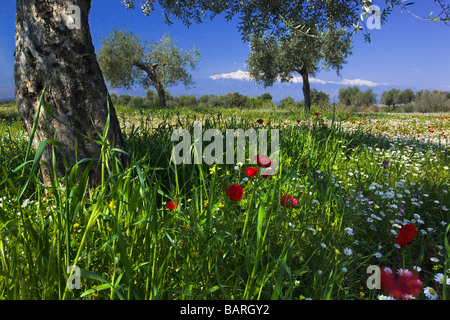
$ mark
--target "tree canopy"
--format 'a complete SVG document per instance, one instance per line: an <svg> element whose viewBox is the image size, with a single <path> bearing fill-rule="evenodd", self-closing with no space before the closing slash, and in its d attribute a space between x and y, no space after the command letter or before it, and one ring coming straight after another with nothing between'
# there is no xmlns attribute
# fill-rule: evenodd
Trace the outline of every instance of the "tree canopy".
<svg viewBox="0 0 450 320"><path fill-rule="evenodd" d="M199 23L207 19L212 19L221 13L228 21L237 16L239 20L238 29L244 39L249 41L252 35L256 34L261 35L268 30L276 36L283 34L294 26L307 34L312 26L321 29L332 23L347 29L350 33L366 29L366 39L370 40L370 34L366 25L368 19L373 13L370 7L374 4L372 0L346 0L340 1L318 0L223 0L219 1L203 0L186 0L182 1L170 0L141 0L140 7L147 16L154 10L155 5L159 5L164 11L167 23L171 23L171 15L189 26L192 22ZM449 24L450 20L450 5L443 0L434 0L441 10L437 15L431 12L429 16L423 17L415 15L411 6L414 2L402 0L383 0L378 4L380 8L379 18L383 24L396 6L400 7L419 19L439 21ZM137 0L122 0L126 7L134 10Z"/></svg>
<svg viewBox="0 0 450 320"><path fill-rule="evenodd" d="M341 103L348 107L349 106L356 106L360 107L363 106L367 107L372 105L377 102L377 97L373 90L369 88L364 91L362 91L359 87L355 86L348 87L339 89L338 95L338 99L339 99Z"/></svg>
<svg viewBox="0 0 450 320"><path fill-rule="evenodd" d="M351 36L343 29L338 29L331 25L325 30L316 29L307 34L295 29L283 36L277 38L272 35L260 36L254 35L250 41L251 52L247 61L250 76L258 83L263 84L265 87L272 86L275 81L287 82L292 81L295 72L301 75L303 83L303 92L305 103L305 111L309 111L311 103L310 95L309 76L315 76L321 67L327 69L333 68L339 74L342 66L345 62L348 55L351 54ZM321 61L322 66L318 65Z"/></svg>
<svg viewBox="0 0 450 320"><path fill-rule="evenodd" d="M134 34L128 31L120 30L113 30L107 37L102 39L102 46L99 51L98 58L99 63L105 77L112 87L119 87L130 88L136 84L141 86L146 89L153 87L157 90L159 97L161 107L165 107L165 91L167 87L181 83L187 87L193 85L192 75L188 73L188 68L195 69L200 55L197 49L183 50L176 46L175 40L166 35L157 43L147 43L143 44L139 38Z"/></svg>

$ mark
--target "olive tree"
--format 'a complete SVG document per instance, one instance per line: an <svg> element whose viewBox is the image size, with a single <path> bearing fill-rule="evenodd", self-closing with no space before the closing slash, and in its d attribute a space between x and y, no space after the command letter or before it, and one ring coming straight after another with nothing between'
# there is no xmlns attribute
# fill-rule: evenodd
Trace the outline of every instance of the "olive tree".
<svg viewBox="0 0 450 320"><path fill-rule="evenodd" d="M310 93L311 97L311 102L312 104L317 106L321 106L325 105L329 103L329 96L326 92L320 91L315 88L313 88Z"/></svg>
<svg viewBox="0 0 450 320"><path fill-rule="evenodd" d="M341 88L339 89L338 96L339 101L346 106L356 105L357 102L360 95L361 95L361 91L359 87L355 86L349 86L351 87Z"/></svg>
<svg viewBox="0 0 450 320"><path fill-rule="evenodd" d="M315 76L320 69L320 62L322 62L322 68L328 69L332 68L339 74L341 67L346 61L347 56L351 54L351 36L343 29L328 26L327 30L320 30L310 31L308 35L298 30L294 29L282 36L278 37L271 35L257 36L253 36L250 43L251 51L247 61L249 74L256 82L262 84L266 87L271 86L278 80L282 82L290 82L293 78L295 73L300 74L303 84L302 89L304 98L305 108L305 112L309 112L311 104L311 93L309 78L311 76Z"/></svg>
<svg viewBox="0 0 450 320"><path fill-rule="evenodd" d="M137 83L144 88L154 87L157 91L161 108L166 106L166 91L167 87L181 83L188 87L193 84L192 75L188 73L187 68L195 69L199 58L199 50L193 49L184 51L176 46L175 40L166 35L157 43L153 43L143 44L138 36L129 31L119 30L114 30L107 37L102 39L102 46L98 54L98 60L104 76L112 87L119 87L130 88Z"/></svg>
<svg viewBox="0 0 450 320"><path fill-rule="evenodd" d="M413 101L415 96L415 94L413 90L409 88L402 91L399 96L399 102L403 104L407 104Z"/></svg>
<svg viewBox="0 0 450 320"><path fill-rule="evenodd" d="M357 86L351 86L344 88L340 88L338 94L338 98L343 105L348 106L364 106L369 107L377 102L377 95L372 91L374 90L370 88L363 91Z"/></svg>
<svg viewBox="0 0 450 320"><path fill-rule="evenodd" d="M400 103L401 90L394 88L391 89L383 92L381 96L380 102L385 105L395 107L396 104L400 104L401 102Z"/></svg>

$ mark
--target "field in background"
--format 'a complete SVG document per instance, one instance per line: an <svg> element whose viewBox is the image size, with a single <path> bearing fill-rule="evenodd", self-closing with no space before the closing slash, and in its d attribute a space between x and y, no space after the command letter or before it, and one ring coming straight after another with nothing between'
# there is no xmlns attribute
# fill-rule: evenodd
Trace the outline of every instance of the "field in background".
<svg viewBox="0 0 450 320"><path fill-rule="evenodd" d="M367 288L367 268L371 265L418 272L425 288L416 299L447 299L446 285L442 284L449 268L450 248L446 246L450 216L449 178L450 156L450 118L448 114L430 115L358 114L317 110L307 115L297 109L210 109L201 110L183 109L157 110L116 107L132 161L130 167L124 168L114 158L106 164L104 185L85 193L86 181L75 182L73 170L66 186L56 186L47 194L40 183L39 170L32 170L32 161L15 170L28 160L33 160L34 154L25 155L29 143L13 107L0 107L0 299L388 299L384 291ZM170 138L174 129L182 127L192 132L195 121L203 121L203 129L280 129L280 172L271 179L247 176L244 169L257 166L248 163L228 165L175 165L169 160L173 144ZM402 249L394 242L400 227L407 223L415 224L419 233L411 244ZM67 268L75 265L81 269L81 289L69 288ZM225 190L233 184L241 184L245 193L240 201L230 201ZM283 206L280 200L283 195L293 196L298 202L294 207ZM113 150L105 149L103 156L114 154ZM176 209L167 205L170 201L177 203Z"/></svg>

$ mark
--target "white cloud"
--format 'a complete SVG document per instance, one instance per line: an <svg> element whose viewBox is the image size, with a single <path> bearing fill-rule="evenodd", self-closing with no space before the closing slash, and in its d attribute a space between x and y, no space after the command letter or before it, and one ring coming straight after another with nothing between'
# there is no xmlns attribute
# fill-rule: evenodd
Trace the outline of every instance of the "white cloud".
<svg viewBox="0 0 450 320"><path fill-rule="evenodd" d="M383 84L381 84L367 80L357 79L343 79L343 80L339 82L339 84L355 86L367 86L371 87L381 85Z"/></svg>
<svg viewBox="0 0 450 320"><path fill-rule="evenodd" d="M216 75L212 75L208 78L214 79L212 80L223 79L227 79L246 80L251 80L249 73L241 70L239 70L235 72L220 74Z"/></svg>
<svg viewBox="0 0 450 320"><path fill-rule="evenodd" d="M343 79L339 81L324 80L315 78L309 78L310 83L325 84L349 85L352 86L366 86L373 87L381 85L387 85L384 83L377 83L372 81L359 79ZM226 79L245 80L249 81L252 80L248 72L240 70L235 71L235 72L212 75L208 77L214 80L221 79ZM294 76L289 83L303 83L302 77L298 76Z"/></svg>
<svg viewBox="0 0 450 320"><path fill-rule="evenodd" d="M336 82L332 81L327 81L319 79L313 78L309 78L309 82L312 83L324 84L328 84L333 83L331 84L336 84ZM294 76L291 80L290 83L303 83L303 81L302 77L298 76Z"/></svg>
<svg viewBox="0 0 450 320"><path fill-rule="evenodd" d="M309 79L310 83L325 84L336 84L340 85L361 86L367 86L372 87L382 85L386 85L367 80L357 79L343 79L340 81L324 80L315 78L311 78ZM302 78L298 76L294 76L292 80L289 82L294 83L301 83L303 82Z"/></svg>

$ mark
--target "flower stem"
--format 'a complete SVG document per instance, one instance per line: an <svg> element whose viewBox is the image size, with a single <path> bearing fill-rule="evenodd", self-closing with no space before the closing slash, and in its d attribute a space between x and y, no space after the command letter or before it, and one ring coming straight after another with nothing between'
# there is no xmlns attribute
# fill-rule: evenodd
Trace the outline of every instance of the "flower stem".
<svg viewBox="0 0 450 320"><path fill-rule="evenodd" d="M402 266L404 272L405 270L405 247L403 247L402 250Z"/></svg>

